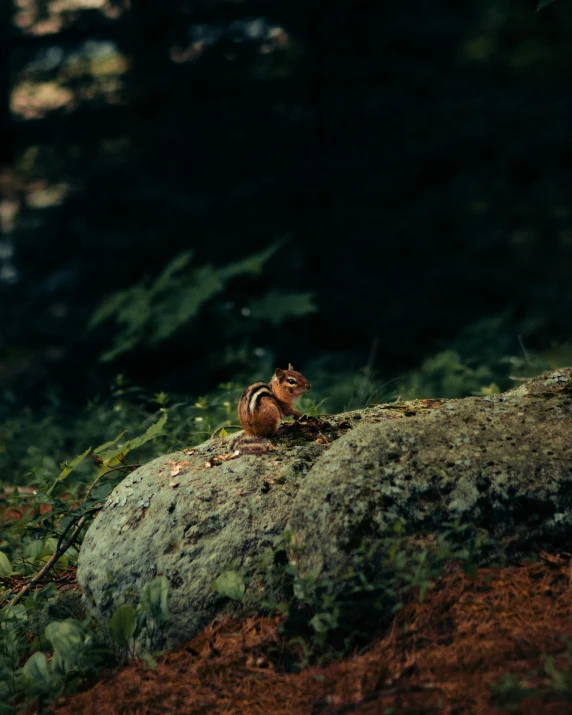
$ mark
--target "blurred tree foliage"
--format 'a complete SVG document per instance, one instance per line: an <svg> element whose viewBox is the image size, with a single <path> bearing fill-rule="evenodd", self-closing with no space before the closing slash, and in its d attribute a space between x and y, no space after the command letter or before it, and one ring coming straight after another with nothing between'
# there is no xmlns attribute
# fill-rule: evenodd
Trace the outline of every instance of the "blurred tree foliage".
<svg viewBox="0 0 572 715"><path fill-rule="evenodd" d="M113 375L123 370L148 388L204 393L232 377L257 375L289 361L314 369L328 396L339 391L352 405L357 396L386 394L386 387L368 383L374 373L392 378L430 360L399 384L406 394L421 392L467 394L492 384L504 387L523 349L541 351L570 338L572 243L570 200L572 160L569 139L572 6L565 2L535 4L505 0L378 2L374 0L277 0L271 4L253 0L64 0L5 0L0 8L0 223L0 380L17 403L48 404L56 389L60 400L78 403L104 389ZM365 383L332 384L367 363ZM267 255L255 273L247 267L251 255ZM264 253L282 236L289 236L272 255Z"/></svg>

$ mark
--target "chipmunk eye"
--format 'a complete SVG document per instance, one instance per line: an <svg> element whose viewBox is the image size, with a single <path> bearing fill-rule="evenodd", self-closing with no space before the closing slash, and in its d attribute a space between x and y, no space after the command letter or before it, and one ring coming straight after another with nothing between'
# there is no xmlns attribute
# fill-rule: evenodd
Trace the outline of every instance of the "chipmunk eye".
<svg viewBox="0 0 572 715"><path fill-rule="evenodd" d="M290 377L287 381L290 385L294 385L297 384L295 379L291 378Z"/></svg>

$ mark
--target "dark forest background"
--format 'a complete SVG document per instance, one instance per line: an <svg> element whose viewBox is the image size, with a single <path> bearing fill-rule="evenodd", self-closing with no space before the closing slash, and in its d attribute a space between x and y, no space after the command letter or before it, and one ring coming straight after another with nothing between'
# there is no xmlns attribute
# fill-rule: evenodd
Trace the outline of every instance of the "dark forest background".
<svg viewBox="0 0 572 715"><path fill-rule="evenodd" d="M536 3L511 0L410 0L398 4L371 0L58 0L3 0L0 11L0 223L0 386L3 452L25 437L25 450L50 436L60 457L77 446L65 429L102 433L128 422L124 406L167 405L173 398L198 410L208 408L210 396L222 411L205 432L233 422L235 390L291 362L312 380L307 409L332 411L400 396L458 396L494 392L543 369L572 362L570 319L572 312L572 147L571 140L572 4L558 1L535 13Z"/></svg>

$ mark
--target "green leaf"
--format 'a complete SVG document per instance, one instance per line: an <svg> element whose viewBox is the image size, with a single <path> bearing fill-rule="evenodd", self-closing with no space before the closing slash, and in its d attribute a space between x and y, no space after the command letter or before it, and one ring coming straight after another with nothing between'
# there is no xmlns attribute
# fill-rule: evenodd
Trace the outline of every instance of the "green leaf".
<svg viewBox="0 0 572 715"><path fill-rule="evenodd" d="M326 613L321 613L315 615L309 622L314 629L317 633L325 633L332 627L330 614Z"/></svg>
<svg viewBox="0 0 572 715"><path fill-rule="evenodd" d="M110 494L112 489L112 485L107 481L105 481L94 489L91 494L91 499L96 502L105 500Z"/></svg>
<svg viewBox="0 0 572 715"><path fill-rule="evenodd" d="M109 318L120 310L124 304L128 302L130 298L130 290L125 290L116 293L103 303L100 307L95 310L90 319L87 326L88 330L91 330L99 324Z"/></svg>
<svg viewBox="0 0 572 715"><path fill-rule="evenodd" d="M42 633L34 638L30 646L32 650L37 650L42 651L47 653L51 653L53 649L52 645L48 639Z"/></svg>
<svg viewBox="0 0 572 715"><path fill-rule="evenodd" d="M143 586L141 593L140 600L141 605L145 611L149 613L158 620L165 620L169 617L168 604L168 597L169 585L165 576L159 576Z"/></svg>
<svg viewBox="0 0 572 715"><path fill-rule="evenodd" d="M127 352L137 346L139 339L137 336L132 336L123 340L118 339L114 347L104 352L100 357L100 362L110 362L123 353Z"/></svg>
<svg viewBox="0 0 572 715"><path fill-rule="evenodd" d="M141 435L131 440L129 440L120 447L98 455L102 459L103 463L99 470L98 475L105 473L111 467L115 466L120 463L118 458L122 455L126 455L131 451L140 447L151 440L162 434L162 430L168 418L168 411L162 410L163 413L157 422L152 425Z"/></svg>
<svg viewBox="0 0 572 715"><path fill-rule="evenodd" d="M107 442L94 449L93 452L94 454L99 455L111 447L114 447L121 438L125 434L127 430L124 430L113 440Z"/></svg>
<svg viewBox="0 0 572 715"><path fill-rule="evenodd" d="M153 293L158 293L170 286L175 275L181 271L187 266L191 259L193 254L192 250L188 250L176 256L163 270L152 286Z"/></svg>
<svg viewBox="0 0 572 715"><path fill-rule="evenodd" d="M317 308L313 302L313 294L309 293L289 293L275 290L268 293L261 299L251 302L249 306L251 312L251 316L256 319L267 320L274 325L279 325L287 319L294 317L299 317L316 312Z"/></svg>
<svg viewBox="0 0 572 715"><path fill-rule="evenodd" d="M235 571L228 571L221 574L211 585L211 589L228 598L239 601L242 600L245 590L245 586L243 578L241 574Z"/></svg>
<svg viewBox="0 0 572 715"><path fill-rule="evenodd" d="M163 433L162 430L168 418L168 414L166 410L163 410L163 413L159 420L148 428L145 433L125 443L122 447L123 454L126 454L131 451L139 448L145 444Z"/></svg>
<svg viewBox="0 0 572 715"><path fill-rule="evenodd" d="M8 605L1 609L0 614L0 622L5 623L22 623L28 620L28 615L25 608L22 604L18 604L13 606Z"/></svg>
<svg viewBox="0 0 572 715"><path fill-rule="evenodd" d="M231 278L248 273L257 274L261 272L262 268L269 258L273 255L286 243L287 239L280 239L272 244L267 248L244 259L230 264L220 269L220 274L225 281Z"/></svg>
<svg viewBox="0 0 572 715"><path fill-rule="evenodd" d="M22 536L26 533L27 529L27 523L25 519L18 519L15 523L11 528L9 532L8 532L10 536Z"/></svg>
<svg viewBox="0 0 572 715"><path fill-rule="evenodd" d="M49 582L39 593L40 598L45 601L56 596L57 592L57 585L53 582Z"/></svg>
<svg viewBox="0 0 572 715"><path fill-rule="evenodd" d="M44 547L44 542L41 540L31 540L26 542L23 549L23 555L26 560L33 562L41 558L41 553Z"/></svg>
<svg viewBox="0 0 572 715"><path fill-rule="evenodd" d="M143 281L113 295L93 313L88 327L91 328L112 317L119 326L113 345L99 357L101 361L110 361L144 342L155 344L167 338L196 317L207 301L223 291L229 281L239 275L259 273L265 262L277 251L284 241L278 241L259 253L221 267L201 266L192 271L186 270L192 256L190 250L173 258L153 282Z"/></svg>
<svg viewBox="0 0 572 715"><path fill-rule="evenodd" d="M425 581L421 583L419 593L419 601L420 605L424 601L426 594L428 590L429 589L433 587L433 583L426 581Z"/></svg>
<svg viewBox="0 0 572 715"><path fill-rule="evenodd" d="M56 538L50 537L44 540L43 546L41 551L39 555L42 558L47 557L51 557L55 553L57 549L58 541Z"/></svg>
<svg viewBox="0 0 572 715"><path fill-rule="evenodd" d="M58 657L58 663L63 666L63 671L67 672L72 665L76 665L82 652L85 640L85 633L80 623L72 619L61 621L53 621L45 628L45 636L52 644L55 653Z"/></svg>
<svg viewBox="0 0 572 715"><path fill-rule="evenodd" d="M140 656L140 657L142 661L146 664L149 669L154 671L157 667L157 663L156 661L150 653L145 653Z"/></svg>
<svg viewBox="0 0 572 715"><path fill-rule="evenodd" d="M63 469L50 488L46 492L49 496L57 483L67 478L77 467L85 458L91 450L90 446L83 454L79 455L70 463Z"/></svg>
<svg viewBox="0 0 572 715"><path fill-rule="evenodd" d="M120 646L124 646L133 635L135 631L137 623L136 611L131 605L125 604L117 609L113 615L109 623L109 633L113 640Z"/></svg>
<svg viewBox="0 0 572 715"><path fill-rule="evenodd" d="M42 652L36 652L27 660L23 668L22 673L23 678L34 692L44 692L49 691L51 684L51 675L46 657Z"/></svg>
<svg viewBox="0 0 572 715"><path fill-rule="evenodd" d="M224 427L220 429L219 436L222 437L227 437L228 435L228 433Z"/></svg>
<svg viewBox="0 0 572 715"><path fill-rule="evenodd" d="M536 12L537 12L552 4L555 0L539 0L536 10Z"/></svg>
<svg viewBox="0 0 572 715"><path fill-rule="evenodd" d="M4 553L0 551L0 576L5 576L5 577L9 576L13 573L13 569L10 561Z"/></svg>

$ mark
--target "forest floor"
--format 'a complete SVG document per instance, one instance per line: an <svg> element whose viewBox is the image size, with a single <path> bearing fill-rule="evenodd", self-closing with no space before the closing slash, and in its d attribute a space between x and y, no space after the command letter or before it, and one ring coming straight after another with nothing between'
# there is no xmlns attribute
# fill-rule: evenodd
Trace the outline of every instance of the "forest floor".
<svg viewBox="0 0 572 715"><path fill-rule="evenodd" d="M461 573L448 575L427 593L423 603L411 602L397 614L390 628L371 642L367 650L326 666L310 666L295 674L284 665L301 655L300 647L279 633L279 619L253 618L211 624L190 642L157 658L155 667L136 661L117 671L104 673L90 687L51 706L55 715L188 715L201 713L263 715L421 714L428 715L489 715L507 712L531 715L572 715L572 642L568 648L567 638L572 639L572 560L568 554L562 556L543 554L540 562L508 568L481 568L475 580Z"/></svg>

